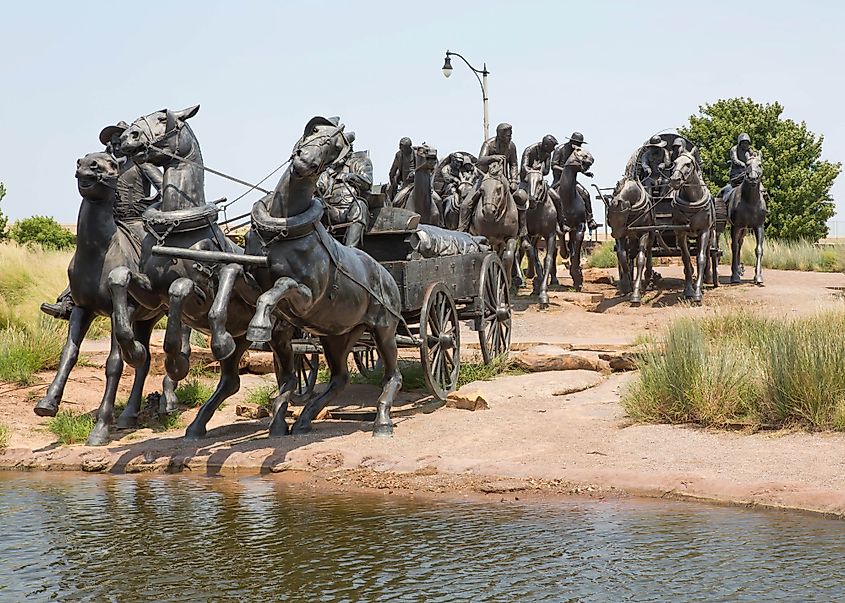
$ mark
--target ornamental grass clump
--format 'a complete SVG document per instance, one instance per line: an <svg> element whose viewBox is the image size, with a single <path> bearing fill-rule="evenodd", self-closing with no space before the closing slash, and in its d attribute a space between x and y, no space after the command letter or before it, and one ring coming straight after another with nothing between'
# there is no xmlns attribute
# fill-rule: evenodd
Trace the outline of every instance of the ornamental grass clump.
<svg viewBox="0 0 845 603"><path fill-rule="evenodd" d="M812 241L805 240L789 241L764 238L762 266L767 269L802 271L831 272L839 272L845 270L845 245L821 246ZM753 268L756 262L756 243L752 232L746 235L740 254L740 261L748 270ZM729 237L724 237L721 246L724 252L720 262L727 265L731 264L731 250Z"/></svg>
<svg viewBox="0 0 845 603"><path fill-rule="evenodd" d="M80 414L65 410L60 410L56 416L50 419L46 429L58 437L58 441L64 445L76 444L85 441L95 424L94 418L89 414Z"/></svg>
<svg viewBox="0 0 845 603"><path fill-rule="evenodd" d="M647 344L641 363L640 379L623 394L623 406L634 420L646 422L690 423L708 426L792 427L799 426L809 429L845 430L845 311L833 311L809 317L792 319L771 319L741 311L718 314L712 317L678 320L670 326L663 340Z"/></svg>
<svg viewBox="0 0 845 603"><path fill-rule="evenodd" d="M589 268L612 268L617 266L617 260L614 241L606 241L594 249L587 258L586 263Z"/></svg>

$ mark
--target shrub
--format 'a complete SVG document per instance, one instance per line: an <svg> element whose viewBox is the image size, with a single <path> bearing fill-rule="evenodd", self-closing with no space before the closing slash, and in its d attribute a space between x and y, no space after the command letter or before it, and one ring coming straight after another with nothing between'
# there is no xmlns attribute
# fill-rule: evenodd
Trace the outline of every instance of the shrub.
<svg viewBox="0 0 845 603"><path fill-rule="evenodd" d="M845 270L845 245L820 246L808 240L786 241L771 239L764 239L762 264L764 268L770 269L827 272L839 272ZM752 270L756 262L755 248L756 244L753 235L746 235L740 255L740 262ZM731 253L730 242L723 240L722 244L723 254L720 263L729 265L731 261Z"/></svg>
<svg viewBox="0 0 845 603"><path fill-rule="evenodd" d="M10 238L21 245L37 244L46 249L63 250L72 248L75 244L75 236L57 222L54 218L45 216L34 216L23 220L16 221L11 228L9 234Z"/></svg>
<svg viewBox="0 0 845 603"><path fill-rule="evenodd" d="M7 328L0 330L0 381L9 381L26 385L33 382L33 374L39 371L56 368L64 344L66 325L45 317L34 327L11 325Z"/></svg>
<svg viewBox="0 0 845 603"><path fill-rule="evenodd" d="M623 394L622 403L629 415L637 421L680 423L694 423L707 426L742 424L754 427L784 427L796 425L811 429L845 430L845 373L841 368L845 363L845 311L833 311L809 317L790 319L771 319L740 311L718 314L714 317L678 320L670 325L664 340L647 344L647 351L641 361L640 379Z"/></svg>
<svg viewBox="0 0 845 603"><path fill-rule="evenodd" d="M7 233L8 219L4 214L0 207L0 243L7 237ZM0 202L5 197L6 191L4 184L0 181Z"/></svg>
<svg viewBox="0 0 845 603"><path fill-rule="evenodd" d="M58 437L60 443L64 445L74 444L85 441L95 424L94 418L89 414L78 414L71 411L59 411L57 415L50 420L47 425L47 429L52 433Z"/></svg>
<svg viewBox="0 0 845 603"><path fill-rule="evenodd" d="M278 389L276 386L266 385L262 385L249 390L244 402L269 409L273 400L275 399L278 394Z"/></svg>
<svg viewBox="0 0 845 603"><path fill-rule="evenodd" d="M11 432L9 428L6 424L0 423L0 451L5 450L8 446L9 442L11 438Z"/></svg>
<svg viewBox="0 0 845 603"><path fill-rule="evenodd" d="M212 388L202 383L197 378L190 379L179 385L175 392L179 403L180 404L187 407L195 407L200 405L210 398L213 392Z"/></svg>
<svg viewBox="0 0 845 603"><path fill-rule="evenodd" d="M617 263L616 254L613 241L607 241L596 247L595 247L587 259L587 266L591 268L611 268L616 267Z"/></svg>

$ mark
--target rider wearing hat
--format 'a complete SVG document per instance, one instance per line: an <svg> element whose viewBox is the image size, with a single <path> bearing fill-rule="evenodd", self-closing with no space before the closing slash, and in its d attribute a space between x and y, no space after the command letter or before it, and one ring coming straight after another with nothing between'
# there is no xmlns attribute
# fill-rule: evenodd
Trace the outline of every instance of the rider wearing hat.
<svg viewBox="0 0 845 603"><path fill-rule="evenodd" d="M559 181L564 168L564 166L575 148L586 144L583 134L576 131L567 139L567 142L559 146L554 152L551 162L551 168L553 176L552 188L551 193L554 198L556 203L559 201L558 192ZM588 194L582 195L586 200L585 202L588 228L591 230L597 230L598 226L593 216L591 201L591 196ZM593 177L593 172L585 172L586 177ZM581 184L576 184L578 187L583 188Z"/></svg>
<svg viewBox="0 0 845 603"><path fill-rule="evenodd" d="M373 176L373 167L366 151L353 152L352 148L355 138L354 131L344 134L349 146L349 151L322 173L317 180L317 196L322 199L326 207L325 219L331 224L346 225L344 244L351 247L359 247L369 220L369 209L366 199L372 188Z"/></svg>
<svg viewBox="0 0 845 603"><path fill-rule="evenodd" d="M105 151L111 154L117 160L119 167L119 175L115 186L116 200L112 211L117 222L139 220L143 212L152 202L155 197L150 197L152 186L160 191L162 184L162 172L152 164L144 163L137 164L133 159L126 156L120 148L120 137L129 126L126 122L121 121L116 124L107 126L100 131L99 140L105 147ZM41 303L41 310L54 318L69 320L74 305L69 286L58 297L55 303Z"/></svg>
<svg viewBox="0 0 845 603"><path fill-rule="evenodd" d="M658 187L663 185L662 171L671 165L670 157L666 148L667 144L659 135L654 135L646 145L640 159L641 175L641 179L643 186L653 194L652 187Z"/></svg>
<svg viewBox="0 0 845 603"><path fill-rule="evenodd" d="M502 180L510 194L516 191L518 184L518 172L517 153L515 145L512 141L512 125L503 122L498 125L496 131L496 136L489 139L484 142L479 153L479 168L485 171L486 162L481 161L484 157L501 156L505 158L502 172L497 177ZM468 232L474 208L474 195L467 195L461 204L458 230ZM524 232L524 212L519 211L520 232Z"/></svg>
<svg viewBox="0 0 845 603"><path fill-rule="evenodd" d="M730 149L730 159L731 163L730 170L730 182L733 187L738 186L744 178L746 165L749 155L753 153L750 136L746 133L743 133L738 136L737 144Z"/></svg>
<svg viewBox="0 0 845 603"><path fill-rule="evenodd" d="M670 154L670 161L673 162L686 150L686 144L685 140L681 137L676 137L673 142Z"/></svg>
<svg viewBox="0 0 845 603"><path fill-rule="evenodd" d="M520 182L514 196L520 214L520 229L525 223L524 213L528 207L529 195L529 188L526 180L528 171L540 171L544 177L550 172L552 155L557 145L557 140L552 134L546 134L541 141L528 146L523 151L520 169ZM527 233L519 233L524 237Z"/></svg>

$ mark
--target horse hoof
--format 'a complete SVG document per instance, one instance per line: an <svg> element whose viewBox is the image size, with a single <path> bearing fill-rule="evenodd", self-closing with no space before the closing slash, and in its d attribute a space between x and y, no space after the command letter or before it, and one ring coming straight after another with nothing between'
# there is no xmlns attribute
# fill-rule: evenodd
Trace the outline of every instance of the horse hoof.
<svg viewBox="0 0 845 603"><path fill-rule="evenodd" d="M135 429L138 425L138 415L131 415L121 414L118 418L115 423L115 427L118 429Z"/></svg>
<svg viewBox="0 0 845 603"><path fill-rule="evenodd" d="M211 346L214 357L216 360L221 361L227 359L234 353L236 346L232 335L228 333L224 333L222 336L213 339Z"/></svg>
<svg viewBox="0 0 845 603"><path fill-rule="evenodd" d="M55 417L58 411L59 405L57 401L44 397L34 407L34 412L37 416L44 417Z"/></svg>
<svg viewBox="0 0 845 603"><path fill-rule="evenodd" d="M188 375L190 367L188 360L180 354L176 357L166 357L165 362L165 369L168 376L175 381L181 381Z"/></svg>
<svg viewBox="0 0 845 603"><path fill-rule="evenodd" d="M639 298L632 298L630 301L630 306L633 307L640 307L641 305L641 299Z"/></svg>
<svg viewBox="0 0 845 603"><path fill-rule="evenodd" d="M269 432L269 437L282 437L287 436L291 434L291 430L286 421L283 418L279 421L274 420L270 427Z"/></svg>
<svg viewBox="0 0 845 603"><path fill-rule="evenodd" d="M761 287L764 286L764 283L762 278L757 279L756 277L753 282L754 282L754 284Z"/></svg>
<svg viewBox="0 0 845 603"><path fill-rule="evenodd" d="M546 309L549 305L549 298L548 294L542 292L539 296L539 304L541 309Z"/></svg>
<svg viewBox="0 0 845 603"><path fill-rule="evenodd" d="M85 445L92 446L104 446L108 444L110 439L109 436L109 430L107 425L98 425L90 432Z"/></svg>
<svg viewBox="0 0 845 603"><path fill-rule="evenodd" d="M186 431L184 438L185 441L198 441L204 439L208 431L203 427L198 427L190 426Z"/></svg>
<svg viewBox="0 0 845 603"><path fill-rule="evenodd" d="M291 435L305 435L309 434L312 430L311 424L307 425L294 425L290 432Z"/></svg>
<svg viewBox="0 0 845 603"><path fill-rule="evenodd" d="M394 431L392 422L384 423L374 424L373 431L373 438L388 438L393 436L393 431Z"/></svg>
<svg viewBox="0 0 845 603"><path fill-rule="evenodd" d="M732 275L730 279L730 284L740 284L741 282L741 277L738 275Z"/></svg>
<svg viewBox="0 0 845 603"><path fill-rule="evenodd" d="M159 402L158 415L168 415L178 411L178 399L174 391L165 391L160 397Z"/></svg>
<svg viewBox="0 0 845 603"><path fill-rule="evenodd" d="M249 341L254 342L267 342L271 341L272 331L272 327L257 326L249 325L246 336Z"/></svg>

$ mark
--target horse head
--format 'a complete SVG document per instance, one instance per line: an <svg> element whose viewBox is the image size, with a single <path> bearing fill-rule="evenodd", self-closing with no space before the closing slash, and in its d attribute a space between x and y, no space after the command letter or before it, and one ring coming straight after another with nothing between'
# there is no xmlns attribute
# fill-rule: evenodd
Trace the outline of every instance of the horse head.
<svg viewBox="0 0 845 603"><path fill-rule="evenodd" d="M327 118L315 116L306 125L302 136L293 148L291 159L291 169L295 175L300 177L317 176L332 164L346 156L352 149L350 138L354 140L354 134L344 134L344 124L340 123L338 117Z"/></svg>
<svg viewBox="0 0 845 603"><path fill-rule="evenodd" d="M690 177L697 169L697 164L694 156L690 153L685 151L679 154L679 156L674 160L669 181L670 187L674 190L680 190L686 183Z"/></svg>
<svg viewBox="0 0 845 603"><path fill-rule="evenodd" d="M572 152L563 166L566 167L577 166L578 170L583 173L589 170L593 163L594 159L591 153L581 147L574 147Z"/></svg>
<svg viewBox="0 0 845 603"><path fill-rule="evenodd" d="M488 219L494 219L500 211L506 200L506 195L505 186L502 179L493 174L488 174L480 181L478 192L480 196L480 205L483 216Z"/></svg>
<svg viewBox="0 0 845 603"><path fill-rule="evenodd" d="M611 233L614 238L618 239L624 236L630 222L630 215L632 211L643 206L646 199L645 190L639 181L631 178L624 178L618 182L607 204L606 220L611 229Z"/></svg>
<svg viewBox="0 0 845 603"><path fill-rule="evenodd" d="M430 146L425 143L414 148L415 156L415 171L425 171L432 172L437 166L437 152L436 148Z"/></svg>
<svg viewBox="0 0 845 603"><path fill-rule="evenodd" d="M119 173L119 167L117 161L111 154L102 152L88 154L77 160L76 176L79 194L85 199L94 202L113 201L116 184Z"/></svg>
<svg viewBox="0 0 845 603"><path fill-rule="evenodd" d="M538 203L542 203L545 199L548 189L548 184L543 177L542 171L534 170L528 170L526 173L526 184L528 185L529 205L531 208L535 207Z"/></svg>
<svg viewBox="0 0 845 603"><path fill-rule="evenodd" d="M160 166L166 165L173 160L172 156L189 157L196 148L196 139L185 121L197 114L200 107L196 105L179 111L164 109L138 118L124 131L120 138L120 148L123 153L134 158L135 162L147 162Z"/></svg>
<svg viewBox="0 0 845 603"><path fill-rule="evenodd" d="M754 187L759 184L761 180L763 172L762 165L762 157L761 153L757 152L749 155L746 161L745 172L745 181Z"/></svg>

